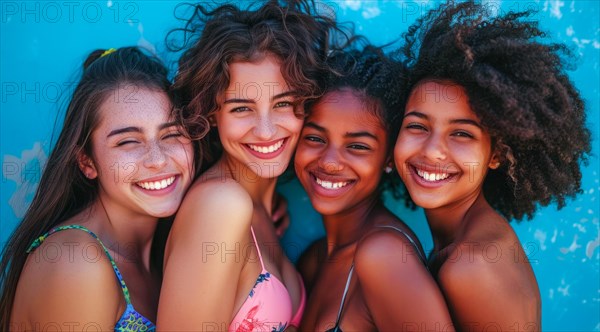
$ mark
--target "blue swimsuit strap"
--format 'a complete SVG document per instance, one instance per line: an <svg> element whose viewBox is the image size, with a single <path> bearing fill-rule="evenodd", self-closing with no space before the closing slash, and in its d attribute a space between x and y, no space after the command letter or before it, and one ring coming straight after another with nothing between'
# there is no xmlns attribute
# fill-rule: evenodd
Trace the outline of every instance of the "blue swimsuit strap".
<svg viewBox="0 0 600 332"><path fill-rule="evenodd" d="M131 303L129 291L118 268L115 262L104 243L99 239L97 235L85 227L80 225L66 225L64 226L59 226L52 229L50 231L39 237L30 245L26 252L29 253L39 247L47 237L59 231L71 229L75 229L83 231L89 234L100 243L104 251L109 259L116 276L120 284L127 305L130 307Z"/></svg>

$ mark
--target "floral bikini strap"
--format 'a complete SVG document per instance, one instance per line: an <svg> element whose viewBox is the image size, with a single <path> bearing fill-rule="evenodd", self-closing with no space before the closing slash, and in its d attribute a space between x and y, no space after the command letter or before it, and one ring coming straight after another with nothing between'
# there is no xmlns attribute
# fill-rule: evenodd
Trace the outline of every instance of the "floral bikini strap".
<svg viewBox="0 0 600 332"><path fill-rule="evenodd" d="M28 254L40 246L47 237L59 231L71 229L77 229L86 232L99 242L103 249L109 259L113 269L122 289L125 299L127 305L131 304L129 291L115 262L109 252L107 248L101 240L91 231L85 227L80 225L67 225L63 226L59 226L52 229L50 231L39 237L34 241L26 251Z"/></svg>

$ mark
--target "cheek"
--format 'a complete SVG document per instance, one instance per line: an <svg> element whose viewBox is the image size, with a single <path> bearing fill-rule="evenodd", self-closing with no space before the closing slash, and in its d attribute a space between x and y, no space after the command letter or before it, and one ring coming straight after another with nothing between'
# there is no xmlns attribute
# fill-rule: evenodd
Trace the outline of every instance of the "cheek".
<svg viewBox="0 0 600 332"><path fill-rule="evenodd" d="M315 151L313 149L303 142L300 142L297 147L294 159L294 165L296 170L298 174L310 163L310 161L315 159L316 155Z"/></svg>
<svg viewBox="0 0 600 332"><path fill-rule="evenodd" d="M348 160L356 172L362 176L363 180L367 180L371 183L375 184L375 188L380 180L383 170L385 166L385 160L379 158L358 159L352 160Z"/></svg>
<svg viewBox="0 0 600 332"><path fill-rule="evenodd" d="M393 153L394 159L397 165L399 166L398 163L403 163L405 156L406 149L405 145L405 141L400 137L399 137L395 144Z"/></svg>
<svg viewBox="0 0 600 332"><path fill-rule="evenodd" d="M95 150L95 154L99 157L95 157L95 162L98 172L98 176L101 182L106 184L119 183L132 177L136 174L140 166L137 161L141 161L143 156L137 150L129 151L115 151L115 149L105 149L103 150Z"/></svg>
<svg viewBox="0 0 600 332"><path fill-rule="evenodd" d="M298 118L292 113L285 113L277 117L277 122L279 127L283 128L287 131L293 135L299 135L301 131L303 126L304 120Z"/></svg>
<svg viewBox="0 0 600 332"><path fill-rule="evenodd" d="M188 172L192 171L193 165L194 156L193 147L192 143L179 143L167 148L169 153L174 159L176 163L185 169L182 171Z"/></svg>

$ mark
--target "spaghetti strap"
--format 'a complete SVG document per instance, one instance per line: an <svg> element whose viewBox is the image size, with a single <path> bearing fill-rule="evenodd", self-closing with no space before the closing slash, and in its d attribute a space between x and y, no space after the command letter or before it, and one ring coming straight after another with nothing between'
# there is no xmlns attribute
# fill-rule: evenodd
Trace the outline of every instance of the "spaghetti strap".
<svg viewBox="0 0 600 332"><path fill-rule="evenodd" d="M52 229L50 231L39 237L32 243L26 251L28 254L40 246L47 237L57 232L65 230L74 229L80 230L86 232L99 242L102 247L110 262L121 287L125 300L127 305L131 305L131 303L129 291L117 266L116 263L110 254L107 248L97 235L85 227L80 225L67 225L63 226L59 226Z"/></svg>
<svg viewBox="0 0 600 332"><path fill-rule="evenodd" d="M260 260L261 265L263 272L265 269L265 268L263 260L259 246L252 226L250 226L250 228L253 238L258 254L258 256Z"/></svg>
<svg viewBox="0 0 600 332"><path fill-rule="evenodd" d="M341 317L345 303L345 301L352 277L353 273L354 265L353 263L349 271L344 291L342 297L336 320L335 325L332 329L327 330L327 332L341 332L339 325Z"/></svg>
<svg viewBox="0 0 600 332"><path fill-rule="evenodd" d="M381 228L390 228L396 230L405 236L414 247L415 250L419 256L421 260L425 265L427 268L427 261L423 254L419 249L418 245L416 243L407 233L400 229L394 226L390 225L382 225L376 227Z"/></svg>

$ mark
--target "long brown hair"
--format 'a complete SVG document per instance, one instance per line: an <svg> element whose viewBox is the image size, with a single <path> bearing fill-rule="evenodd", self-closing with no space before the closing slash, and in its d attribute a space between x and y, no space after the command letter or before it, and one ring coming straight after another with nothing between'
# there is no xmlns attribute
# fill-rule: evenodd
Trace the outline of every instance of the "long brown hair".
<svg viewBox="0 0 600 332"><path fill-rule="evenodd" d="M0 329L8 332L15 293L20 276L27 257L26 249L39 236L47 232L58 224L72 217L86 208L98 197L98 182L85 177L78 167L77 156L81 151L91 156L91 134L98 124L99 120L98 110L109 94L128 84L169 93L170 82L167 78L167 70L157 58L149 56L136 47L124 47L111 53L104 50L96 50L88 56L83 66L83 74L68 105L63 126L57 141L49 157L32 202L20 224L15 229L3 251L0 266L0 287L1 291L0 308Z"/></svg>

